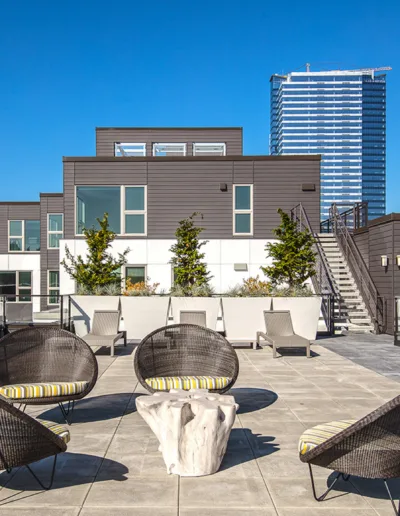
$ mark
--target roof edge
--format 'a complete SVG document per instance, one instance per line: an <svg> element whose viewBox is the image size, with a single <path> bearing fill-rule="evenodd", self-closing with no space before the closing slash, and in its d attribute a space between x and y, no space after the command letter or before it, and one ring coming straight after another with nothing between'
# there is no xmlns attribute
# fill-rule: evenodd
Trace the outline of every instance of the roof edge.
<svg viewBox="0 0 400 516"><path fill-rule="evenodd" d="M91 161L96 162L121 162L125 161L138 162L169 162L174 161L179 162L188 161L192 162L213 161L296 161L321 161L322 156L318 154L314 155L246 155L210 156L189 156L171 157L151 156L129 157L100 156L84 157L63 157L62 162L78 162L76 161L89 162Z"/></svg>

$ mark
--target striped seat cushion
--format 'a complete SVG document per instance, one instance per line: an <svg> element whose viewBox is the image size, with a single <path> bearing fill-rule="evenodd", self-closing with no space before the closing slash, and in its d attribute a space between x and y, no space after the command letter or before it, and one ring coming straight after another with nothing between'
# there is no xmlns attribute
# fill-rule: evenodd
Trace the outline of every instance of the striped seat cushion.
<svg viewBox="0 0 400 516"><path fill-rule="evenodd" d="M8 398L15 399L23 399L44 398L80 394L86 389L88 382L84 381L79 381L75 382L65 382L43 383L17 384L0 387L0 394Z"/></svg>
<svg viewBox="0 0 400 516"><path fill-rule="evenodd" d="M64 426L57 423L51 422L53 421L38 420L41 424L63 439L63 441L67 444L70 440L70 433L68 429Z"/></svg>
<svg viewBox="0 0 400 516"><path fill-rule="evenodd" d="M220 389L229 385L232 379L228 377L194 376L177 376L175 377L161 377L147 378L145 381L152 389L157 390L184 389L184 390L195 389Z"/></svg>
<svg viewBox="0 0 400 516"><path fill-rule="evenodd" d="M357 420L341 420L339 421L334 421L313 427L305 431L300 438L299 443L299 451L302 456L317 446L323 443L335 435L346 429L355 423Z"/></svg>

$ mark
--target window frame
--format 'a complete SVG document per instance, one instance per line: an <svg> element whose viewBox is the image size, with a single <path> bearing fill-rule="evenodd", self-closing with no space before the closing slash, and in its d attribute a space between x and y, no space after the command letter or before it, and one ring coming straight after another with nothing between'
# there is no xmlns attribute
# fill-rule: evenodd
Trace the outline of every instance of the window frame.
<svg viewBox="0 0 400 516"><path fill-rule="evenodd" d="M64 214L62 213L48 213L47 216L47 249L51 250L56 249L54 250L60 249L60 246L56 247L51 247L50 244L50 235L53 234L61 234L63 239L64 233ZM50 216L52 216L53 215L60 215L62 218L62 230L60 231L54 231L50 230Z"/></svg>
<svg viewBox="0 0 400 516"><path fill-rule="evenodd" d="M140 142L114 142L114 157L145 157L146 155L146 143ZM118 155L116 154L117 150L117 147L123 146L121 145L130 146L142 146L142 148L143 154L133 154L135 155L127 154L122 154Z"/></svg>
<svg viewBox="0 0 400 516"><path fill-rule="evenodd" d="M226 156L226 143L222 142L193 142L192 147L192 152L193 156L207 156L211 157L220 156ZM200 148L203 147L208 146L212 146L215 145L219 145L223 146L223 154L205 154L201 152L197 154L196 153L196 146Z"/></svg>
<svg viewBox="0 0 400 516"><path fill-rule="evenodd" d="M7 302L10 303L33 303L32 296L32 292L33 288L32 284L33 276L33 270L0 270L0 272L15 273L15 295L11 294L1 294L1 296L7 296ZM20 286L20 273L26 273L30 273L30 286L28 287ZM30 296L30 301L22 300L22 301L18 298L21 296ZM20 289L25 290L30 290L30 294L19 294ZM10 301L8 298L12 296L15 296L15 301Z"/></svg>
<svg viewBox="0 0 400 516"><path fill-rule="evenodd" d="M233 236L238 236L242 237L253 236L254 231L253 222L254 203L253 196L253 184L243 184L233 184L232 192L233 198ZM250 209L236 209L236 188L239 187L244 187L242 186L250 187ZM250 214L250 233L241 233L236 232L236 214Z"/></svg>
<svg viewBox="0 0 400 516"><path fill-rule="evenodd" d="M47 292L48 296L47 303L48 306L58 306L60 305L59 301L58 303L52 303L51 304L50 299L51 293L50 295L50 290L54 291L54 290L58 291L58 298L60 298L60 271L55 269L49 269L47 272ZM57 272L58 274L58 287L50 287L50 273L52 273L53 272Z"/></svg>
<svg viewBox="0 0 400 516"><path fill-rule="evenodd" d="M123 272L122 283L123 281L123 287L124 289L126 284L127 278L127 268L134 267L139 268L143 268L144 270L144 281L147 282L147 265L145 264L130 264L132 263L124 265Z"/></svg>
<svg viewBox="0 0 400 516"><path fill-rule="evenodd" d="M8 219L8 253L40 253L41 241L41 234L40 219ZM26 229L25 225L26 221L32 221L39 222L39 232L40 230L39 239L39 250L25 250L25 229ZM12 236L10 233L10 222L21 222L22 234L21 236ZM15 250L10 250L10 240L13 238L20 238L22 241L22 247L21 251Z"/></svg>
<svg viewBox="0 0 400 516"><path fill-rule="evenodd" d="M187 156L187 143L183 142L154 142L152 145L152 156L155 157L175 157L177 158ZM159 145L166 145L164 146L173 145L182 145L183 147L183 154L171 156L165 155L167 156L158 156L155 152L155 147Z"/></svg>
<svg viewBox="0 0 400 516"><path fill-rule="evenodd" d="M121 185L121 224L122 236L147 236L147 185ZM126 210L126 188L143 188L144 194L144 210ZM126 221L125 219L126 215L144 215L144 233L126 233Z"/></svg>

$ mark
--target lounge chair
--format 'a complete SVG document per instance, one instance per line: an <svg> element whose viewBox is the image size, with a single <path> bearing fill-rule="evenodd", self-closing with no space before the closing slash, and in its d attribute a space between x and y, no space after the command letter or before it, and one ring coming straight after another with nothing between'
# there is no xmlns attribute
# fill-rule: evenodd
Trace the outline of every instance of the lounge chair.
<svg viewBox="0 0 400 516"><path fill-rule="evenodd" d="M135 353L134 364L136 376L145 389L153 393L157 391L167 391L173 388L178 388L187 390L193 388L203 388L221 394L231 389L236 381L239 370L239 362L235 351L229 342L217 332L207 328L191 324L176 324L157 329L142 340Z"/></svg>
<svg viewBox="0 0 400 516"><path fill-rule="evenodd" d="M6 470L9 474L14 467L19 467L26 466L28 470L34 477L43 489L47 490L50 489L53 483L57 457L59 453L65 452L70 438L69 430L65 427L53 422L37 420L13 406L11 401L0 395L0 426L1 430L0 435L0 470ZM50 482L46 487L32 470L29 464L52 456L54 457Z"/></svg>
<svg viewBox="0 0 400 516"><path fill-rule="evenodd" d="M367 478L383 480L396 515L400 515L400 508L396 507L386 480L400 477L400 396L398 396L359 420L347 420L335 421L314 427L304 432L300 439L299 446L300 460L308 465L309 469L313 494L316 501L323 501L339 479L348 480L351 475ZM330 484L327 490L321 495L317 496L312 470L312 465L326 468L336 471L337 474Z"/></svg>
<svg viewBox="0 0 400 516"><path fill-rule="evenodd" d="M203 327L207 327L206 316L206 311L180 311L180 324L195 324Z"/></svg>
<svg viewBox="0 0 400 516"><path fill-rule="evenodd" d="M99 347L106 346L111 348L110 356L114 356L114 344L124 337L124 346L126 346L126 333L119 332L120 315L120 311L116 310L96 310L94 313L91 332L81 338L90 346L98 348Z"/></svg>
<svg viewBox="0 0 400 516"><path fill-rule="evenodd" d="M58 403L66 422L70 424L75 401L83 398L91 391L97 381L98 371L97 361L90 347L79 337L65 330L52 327L28 327L8 334L0 340L0 394L11 402L23 405L47 405Z"/></svg>
<svg viewBox="0 0 400 516"><path fill-rule="evenodd" d="M310 359L310 342L309 340L294 333L290 312L291 311L264 311L264 316L266 329L266 333L259 331L257 334L257 344L260 345L260 339L262 338L266 341L268 345L272 345L273 349L273 358L277 357L276 349L281 347L284 348L294 348L305 347L307 356Z"/></svg>

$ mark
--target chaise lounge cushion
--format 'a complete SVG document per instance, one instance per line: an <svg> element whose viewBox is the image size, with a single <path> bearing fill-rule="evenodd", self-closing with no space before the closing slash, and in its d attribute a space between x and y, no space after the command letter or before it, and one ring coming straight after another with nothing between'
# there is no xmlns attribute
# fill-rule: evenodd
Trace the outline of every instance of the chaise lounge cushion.
<svg viewBox="0 0 400 516"><path fill-rule="evenodd" d="M63 441L67 444L70 440L70 433L68 429L64 426L57 423L51 422L53 421L38 420L41 424L63 439Z"/></svg>
<svg viewBox="0 0 400 516"><path fill-rule="evenodd" d="M229 385L232 379L228 377L197 376L196 376L176 376L172 377L157 377L144 379L145 381L152 389L157 390L184 389L184 390L197 389L221 389Z"/></svg>
<svg viewBox="0 0 400 516"><path fill-rule="evenodd" d="M299 452L302 456L306 453L349 427L354 424L357 420L341 420L339 421L334 421L313 427L305 431L300 438L299 443Z"/></svg>
<svg viewBox="0 0 400 516"><path fill-rule="evenodd" d="M75 382L65 382L43 383L36 383L22 384L8 385L0 387L0 394L11 399L24 399L45 398L71 395L83 393L88 385L88 381L77 381Z"/></svg>

